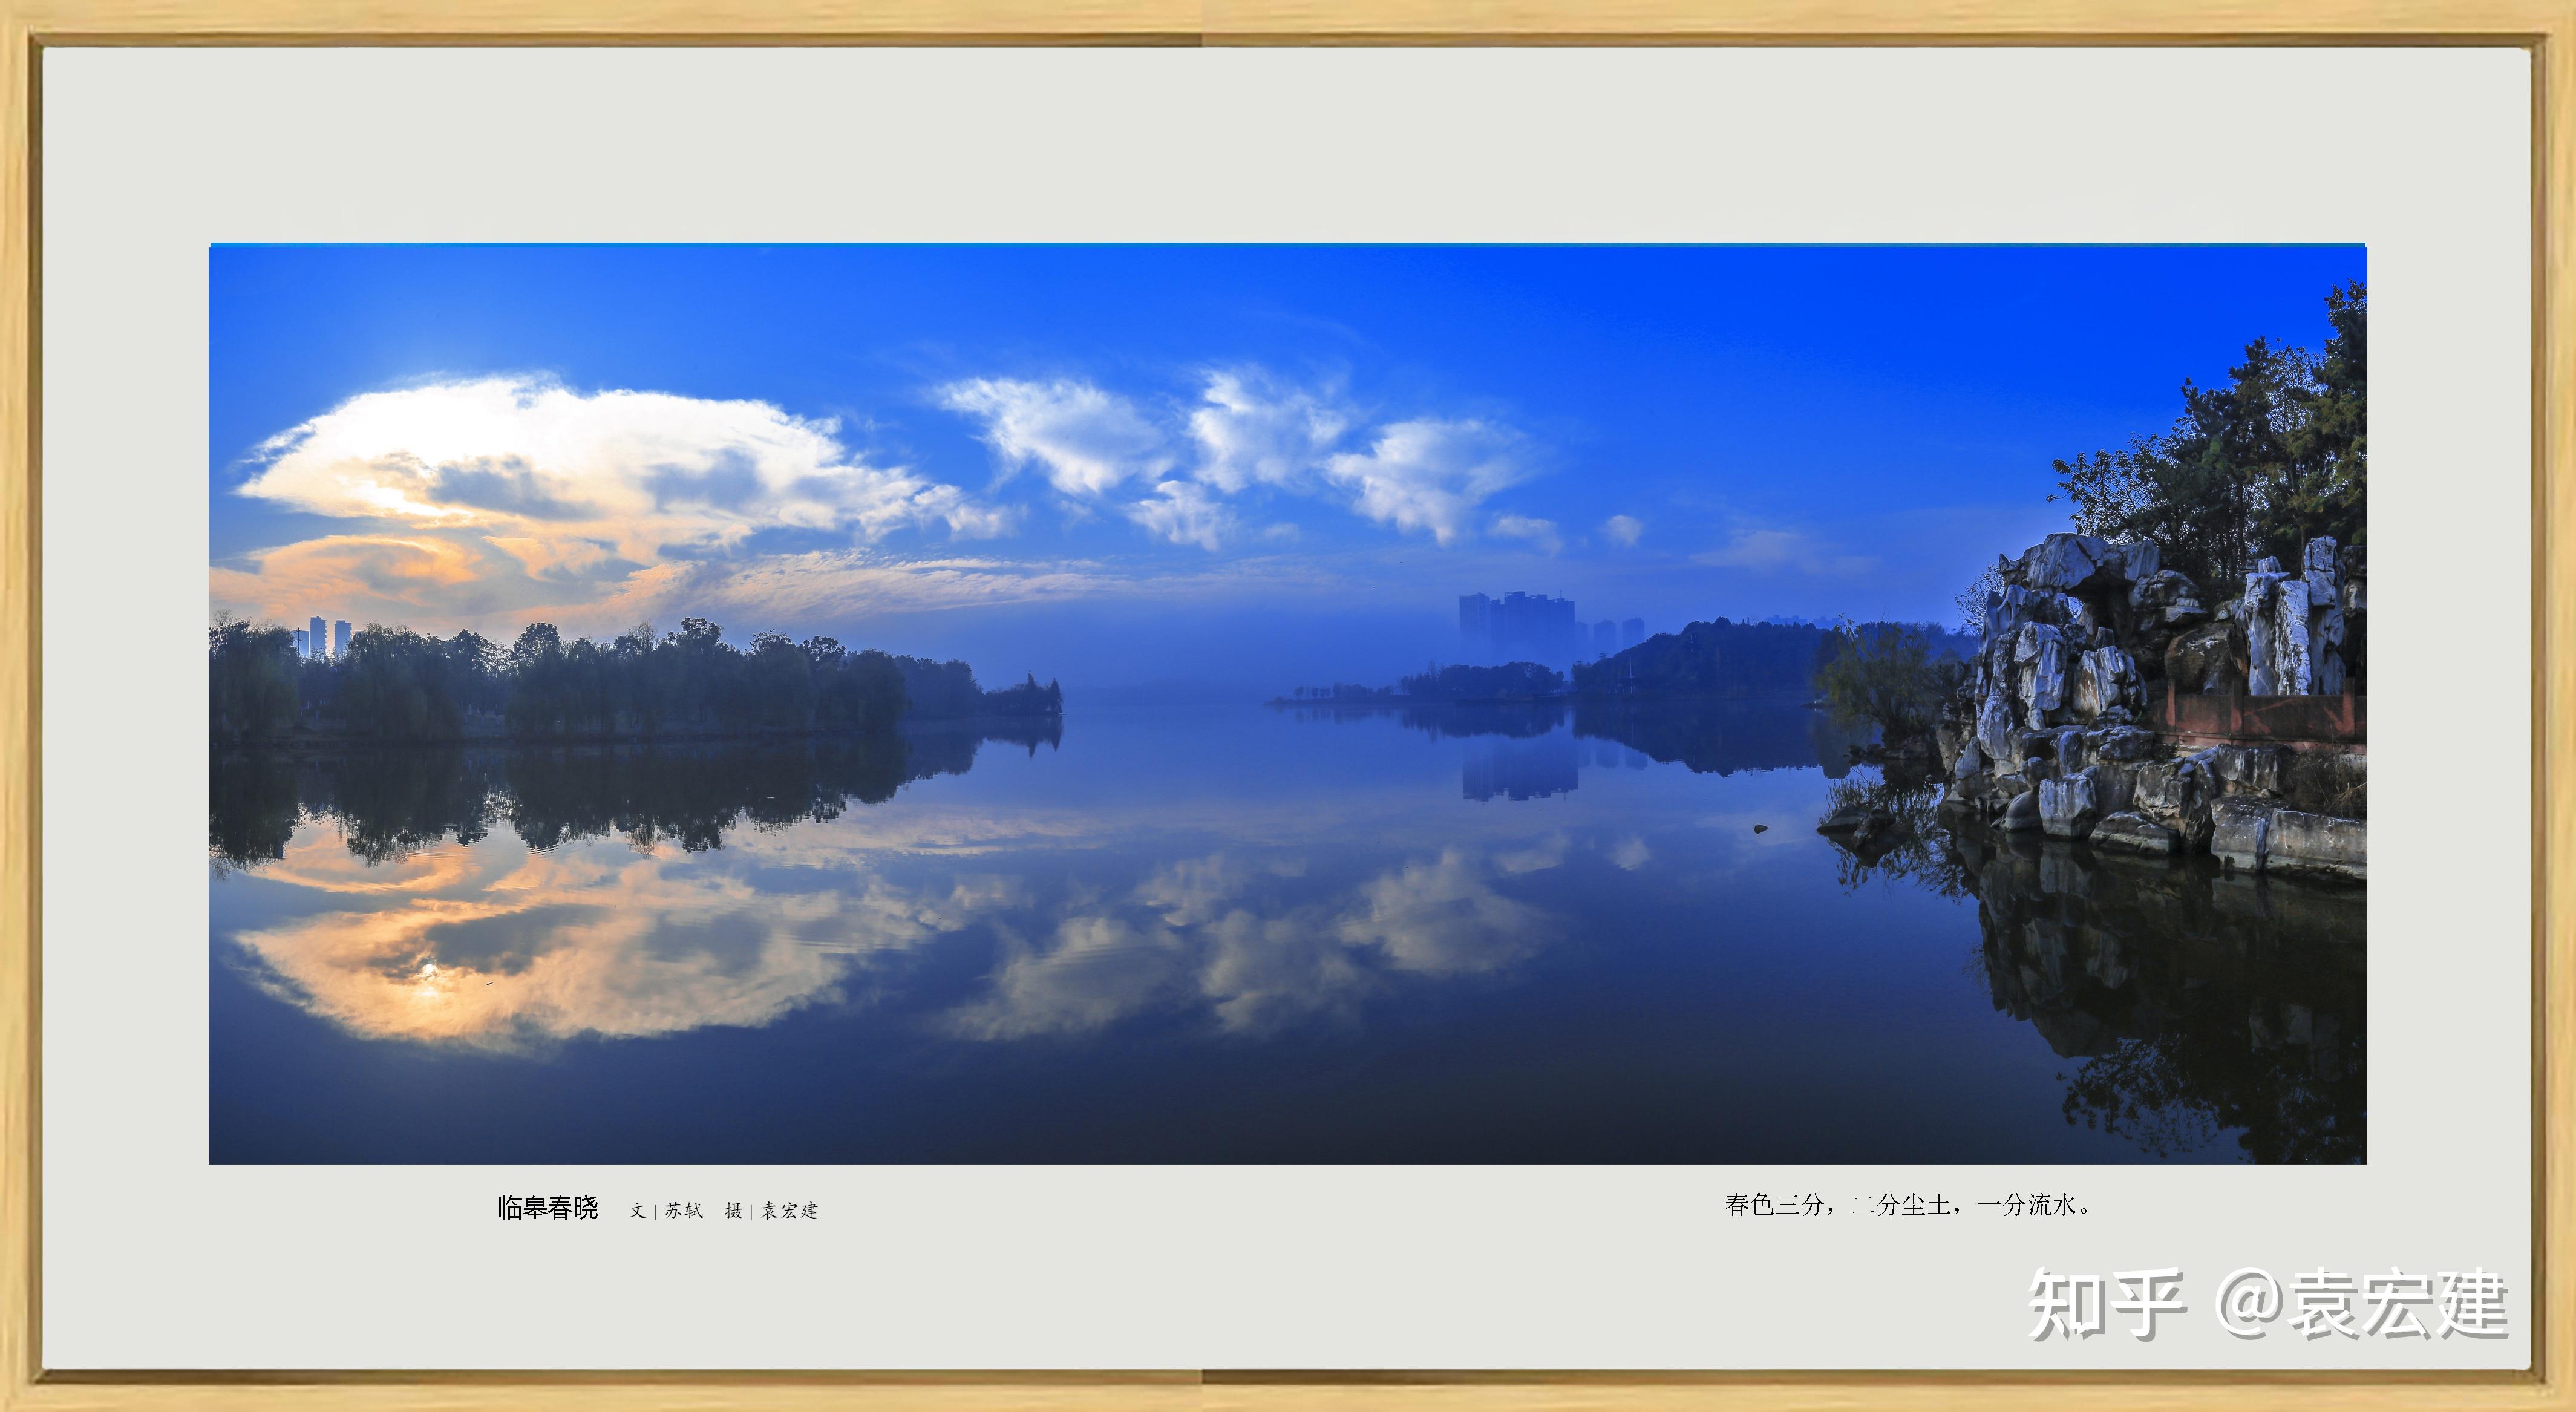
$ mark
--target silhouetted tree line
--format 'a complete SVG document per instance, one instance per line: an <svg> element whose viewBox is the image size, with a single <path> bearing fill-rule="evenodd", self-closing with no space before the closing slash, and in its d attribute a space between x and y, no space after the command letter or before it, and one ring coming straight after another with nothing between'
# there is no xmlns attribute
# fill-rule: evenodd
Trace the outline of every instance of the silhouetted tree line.
<svg viewBox="0 0 2576 1412"><path fill-rule="evenodd" d="M1393 686L1371 686L1337 682L1328 687L1297 687L1281 704L1347 705L1364 707L1374 705L1399 706L1411 703L1486 702L1533 699L1561 694L1567 685L1563 674L1533 662L1515 662L1497 666L1427 665L1423 672L1400 677Z"/></svg>
<svg viewBox="0 0 2576 1412"><path fill-rule="evenodd" d="M1403 693L1397 687L1335 682L1329 686L1311 687L1301 686L1293 689L1291 700L1295 702L1332 703L1366 705L1371 703L1394 704L1402 699Z"/></svg>
<svg viewBox="0 0 2576 1412"><path fill-rule="evenodd" d="M2224 590L2266 555L2295 567L2308 540L2327 535L2339 540L2348 572L2361 572L2366 561L2366 286L2357 280L2329 290L2325 299L2331 332L2321 353L2255 339L2223 385L2203 388L2187 380L2181 385L2183 412L2165 432L2134 438L2129 446L2054 462L2062 496L2073 503L2076 529L2116 540L2155 542L2164 568L2180 571L2205 588Z"/></svg>
<svg viewBox="0 0 2576 1412"><path fill-rule="evenodd" d="M1060 715L1022 716L984 714L973 718L930 721L908 726L904 734L907 750L906 779L919 779L946 774L964 775L971 769L983 744L997 741L1022 747L1032 759L1041 743L1055 749L1061 746L1062 724Z"/></svg>
<svg viewBox="0 0 2576 1412"><path fill-rule="evenodd" d="M1054 680L1041 687L1035 680L1033 673L1028 673L1023 683L1002 689L982 691L978 712L968 713L1021 718L1059 717L1062 712L1062 697L1060 687Z"/></svg>
<svg viewBox="0 0 2576 1412"><path fill-rule="evenodd" d="M1462 702L1428 698L1401 706L1397 716L1401 725L1435 739L1465 739L1496 736L1514 739L1532 739L1552 733L1566 721L1566 705L1562 699L1521 700L1474 700Z"/></svg>
<svg viewBox="0 0 2576 1412"><path fill-rule="evenodd" d="M1662 763L1679 762L1692 772L1726 775L1745 770L1762 771L1820 766L1827 780L1842 780L1851 770L1849 747L1858 742L1827 713L1807 710L1803 701L1775 698L1616 699L1577 697L1574 708L1575 735L1612 740Z"/></svg>
<svg viewBox="0 0 2576 1412"><path fill-rule="evenodd" d="M1432 666L1421 673L1399 678L1400 691L1411 697L1453 700L1482 700L1553 695L1565 690L1565 675L1536 663L1514 662L1495 666Z"/></svg>
<svg viewBox="0 0 2576 1412"><path fill-rule="evenodd" d="M1740 698L1815 692L1821 674L1855 643L1901 642L1920 649L1928 661L1966 660L1978 646L1974 636L1949 632L1934 624L1876 622L1830 629L1808 624L1738 623L1723 618L1695 623L1594 662L1573 665L1570 686L1574 695L1599 698ZM1375 706L1413 703L1529 700L1568 693L1568 674L1528 661L1495 666L1433 665L1386 688L1338 682L1329 687L1301 687L1276 704Z"/></svg>
<svg viewBox="0 0 2576 1412"><path fill-rule="evenodd" d="M787 741L439 748L352 752L214 751L211 758L209 846L219 870L280 859L301 820L335 821L349 850L371 862L395 861L445 837L469 844L504 826L534 848L614 834L643 849L669 844L690 852L719 848L726 833L744 826L767 827L834 818L853 804L883 803L906 781L968 770L985 738L1034 748L1061 738L1058 721L1015 720L985 723L944 723L901 735L874 733Z"/></svg>
<svg viewBox="0 0 2576 1412"><path fill-rule="evenodd" d="M454 740L470 735L469 720L489 717L520 738L638 737L889 730L905 716L942 720L981 714L1044 718L1061 715L1061 688L1033 680L994 693L981 690L963 661L941 663L849 648L824 635L797 642L775 632L756 635L747 651L723 642L718 625L694 616L660 637L648 623L606 642L563 639L553 624L532 623L505 649L469 630L444 640L396 627L369 626L352 637L346 654L327 659L298 656L288 629L224 620L209 632L211 719L215 738L235 742L274 740L311 726L389 742Z"/></svg>
<svg viewBox="0 0 2576 1412"><path fill-rule="evenodd" d="M1692 622L1677 633L1661 634L1611 656L1573 668L1573 685L1578 694L1609 697L1658 696L1738 697L1813 691L1818 673L1843 652L1835 631L1809 624L1740 623L1721 617L1705 622ZM1860 633L1904 632L1918 636L1933 657L1965 657L1975 649L1974 640L1929 624L1869 623L1839 630Z"/></svg>

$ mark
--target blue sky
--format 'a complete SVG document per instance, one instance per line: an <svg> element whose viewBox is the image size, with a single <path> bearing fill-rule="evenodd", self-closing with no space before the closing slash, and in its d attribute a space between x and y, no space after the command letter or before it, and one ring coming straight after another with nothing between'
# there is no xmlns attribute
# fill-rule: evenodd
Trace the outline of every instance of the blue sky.
<svg viewBox="0 0 2576 1412"><path fill-rule="evenodd" d="M972 661L989 682L1032 670L1075 689L1189 685L1220 693L1332 680L1378 681L1456 651L1456 595L1521 590L1573 596L1583 619L1644 617L1655 631L1713 615L1940 618L1980 566L2065 524L2048 463L2168 425L2184 378L2217 381L2252 337L2321 345L2326 289L2365 272L2360 247L224 246L211 251L211 599L259 619L299 623L312 614L506 637L536 618L585 635L709 615L739 641L764 628Z"/></svg>

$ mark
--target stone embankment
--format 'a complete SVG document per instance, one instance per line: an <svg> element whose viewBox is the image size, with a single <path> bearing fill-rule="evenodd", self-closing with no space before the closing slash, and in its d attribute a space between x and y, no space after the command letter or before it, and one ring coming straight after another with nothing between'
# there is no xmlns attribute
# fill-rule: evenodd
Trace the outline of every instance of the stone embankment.
<svg viewBox="0 0 2576 1412"><path fill-rule="evenodd" d="M1933 742L1948 781L1942 809L2011 832L2030 831L2153 855L2205 851L2236 869L2366 877L2366 753L2354 742L2225 743L2188 751L2157 728L2149 703L2170 691L2266 697L2343 694L2349 687L2344 646L2358 643L2363 584L2341 573L2337 544L2323 537L2306 545L2298 574L2267 558L2246 575L2242 593L2210 606L2187 576L2160 568L2156 546L2059 533L1999 568L2001 588L1988 596L1981 646Z"/></svg>

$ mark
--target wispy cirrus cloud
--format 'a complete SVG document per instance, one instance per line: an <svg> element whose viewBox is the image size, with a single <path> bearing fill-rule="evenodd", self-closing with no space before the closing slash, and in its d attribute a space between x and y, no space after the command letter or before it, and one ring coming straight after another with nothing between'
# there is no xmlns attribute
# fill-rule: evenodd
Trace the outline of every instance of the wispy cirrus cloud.
<svg viewBox="0 0 2576 1412"><path fill-rule="evenodd" d="M1229 501L1255 493L1320 501L1400 532L1426 533L1443 546L1472 536L1480 509L1493 495L1530 477L1529 449L1521 435L1492 421L1418 416L1365 429L1368 420L1335 383L1301 384L1256 366L1232 366L1201 373L1195 405L1157 421L1146 403L1079 380L971 379L942 385L935 394L941 407L975 417L1004 468L1004 481L1024 467L1037 466L1078 518L1090 504L1108 505L1165 542L1219 551L1238 537L1238 518ZM1540 535L1525 517L1507 516L1496 533L1562 546L1551 525ZM1184 472L1177 447L1196 453Z"/></svg>
<svg viewBox="0 0 2576 1412"><path fill-rule="evenodd" d="M1235 531L1234 513L1202 484L1190 481L1168 480L1158 483L1155 497L1131 503L1126 511L1130 518L1173 544L1195 544L1212 552L1220 550Z"/></svg>
<svg viewBox="0 0 2576 1412"><path fill-rule="evenodd" d="M1877 557L1847 553L1801 530L1763 526L1738 526L1720 544L1691 556L1693 563L1770 574L1790 573L1824 577L1848 577L1867 573L1877 565Z"/></svg>
<svg viewBox="0 0 2576 1412"><path fill-rule="evenodd" d="M1201 453L1196 478L1229 495L1258 484L1296 490L1311 489L1322 465L1354 423L1357 414L1342 402L1334 388L1305 389L1289 385L1256 368L1214 371L1206 376L1200 405L1188 415L1189 433Z"/></svg>
<svg viewBox="0 0 2576 1412"><path fill-rule="evenodd" d="M1081 380L1059 379L1043 382L1004 378L979 378L946 384L936 393L941 406L978 418L985 425L981 435L1002 462L1005 478L1034 464L1057 491L1069 496L1095 500L1134 480L1154 481L1171 463L1164 436L1128 399Z"/></svg>
<svg viewBox="0 0 2576 1412"><path fill-rule="evenodd" d="M1490 532L1498 537L1525 541L1550 556L1560 552L1564 542L1553 521L1514 514L1504 514L1496 516L1490 527Z"/></svg>
<svg viewBox="0 0 2576 1412"><path fill-rule="evenodd" d="M1484 501L1530 476L1521 438L1511 430L1482 421L1421 418L1380 427L1367 450L1335 454L1323 464L1325 478L1349 492L1353 508L1370 519L1403 530L1428 532L1438 544L1447 545L1471 535L1473 515Z"/></svg>

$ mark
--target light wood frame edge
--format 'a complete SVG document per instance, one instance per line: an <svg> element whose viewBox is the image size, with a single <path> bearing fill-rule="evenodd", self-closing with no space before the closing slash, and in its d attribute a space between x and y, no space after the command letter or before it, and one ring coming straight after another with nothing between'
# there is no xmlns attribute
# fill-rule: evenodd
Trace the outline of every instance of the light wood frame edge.
<svg viewBox="0 0 2576 1412"><path fill-rule="evenodd" d="M2568 909L2556 879L2576 877L2576 796L2564 784L2576 750L2576 662L2566 651L2576 576L2576 270L2576 4L2509 0L2241 0L2011 0L1984 6L1921 0L1841 0L1837 3L1525 0L1072 0L919 0L762 4L755 0L466 0L215 0L199 5L141 0L0 3L0 1406L51 1409L338 1407L395 1409L712 1408L1340 1408L1509 1409L1740 1407L1812 1412L1851 1408L2576 1407L2576 1303L2567 1233L2576 1227L2576 1183L2568 1180L2576 1027ZM40 909L41 486L35 471L40 428L38 174L40 43L108 43L1642 43L2516 43L2533 54L2534 821L2534 1369L2509 1375L2030 1375L1944 1372L1631 1374L1325 1373L734 1374L504 1373L47 1374L39 1361Z"/></svg>

